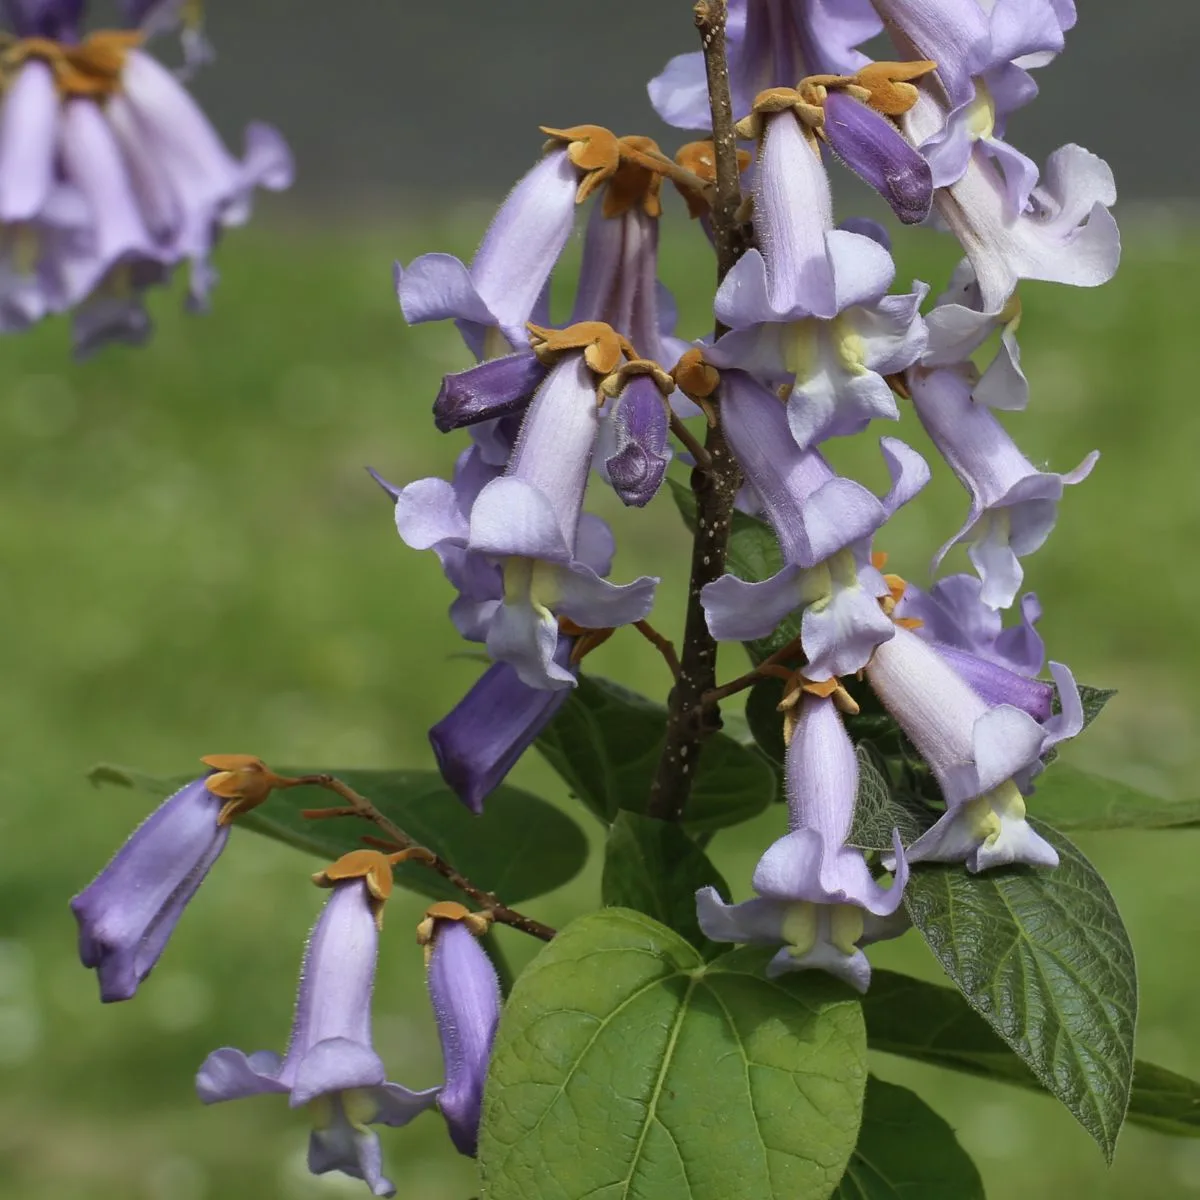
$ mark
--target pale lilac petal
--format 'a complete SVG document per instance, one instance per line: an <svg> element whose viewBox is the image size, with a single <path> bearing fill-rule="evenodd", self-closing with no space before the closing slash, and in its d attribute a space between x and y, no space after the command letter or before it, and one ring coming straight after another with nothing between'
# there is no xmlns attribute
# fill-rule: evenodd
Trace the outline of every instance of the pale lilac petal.
<svg viewBox="0 0 1200 1200"><path fill-rule="evenodd" d="M462 543L468 538L469 526L461 511L458 497L452 483L439 478L432 477L413 482L395 494L395 521L401 539L411 548L421 550L433 548L446 541Z"/></svg>
<svg viewBox="0 0 1200 1200"><path fill-rule="evenodd" d="M869 987L871 975L870 963L861 949L856 949L852 955L847 956L825 940L818 939L810 951L802 955L795 954L790 947L784 947L773 957L766 970L767 977L773 979L793 971L821 970L839 979L861 994L865 994Z"/></svg>
<svg viewBox="0 0 1200 1200"><path fill-rule="evenodd" d="M709 631L717 641L746 641L769 636L802 602L800 587L801 568L790 564L764 581L746 582L729 573L702 588L701 598Z"/></svg>
<svg viewBox="0 0 1200 1200"><path fill-rule="evenodd" d="M609 526L603 519L593 514L584 512L581 516L575 544L575 559L589 568L598 575L605 576L610 572L615 551L615 539Z"/></svg>
<svg viewBox="0 0 1200 1200"><path fill-rule="evenodd" d="M1084 729L1085 717L1081 697L1072 673L1065 665L1051 661L1049 666L1061 705L1061 711L1047 719L1043 725L1044 735L1043 750L1076 736Z"/></svg>
<svg viewBox="0 0 1200 1200"><path fill-rule="evenodd" d="M603 579L582 563L574 562L569 568L559 570L557 611L585 628L607 628L630 624L646 617L652 609L658 578L641 577L627 585L615 585Z"/></svg>
<svg viewBox="0 0 1200 1200"><path fill-rule="evenodd" d="M428 321L447 319L459 319L483 325L494 324L492 314L479 294L467 268L460 260L449 254L436 252L422 255L405 268L398 263L394 265L396 291L406 321L413 325Z"/></svg>
<svg viewBox="0 0 1200 1200"><path fill-rule="evenodd" d="M930 59L938 64L938 74L953 106L971 99L973 76L982 65L990 44L989 22L983 7L972 0L876 0L875 7L889 28L902 38L904 57Z"/></svg>
<svg viewBox="0 0 1200 1200"><path fill-rule="evenodd" d="M237 1049L227 1047L211 1052L197 1073L196 1088L200 1100L207 1104L271 1093L284 1093L289 1090L278 1078L282 1058L272 1051L261 1051L248 1055Z"/></svg>
<svg viewBox="0 0 1200 1200"><path fill-rule="evenodd" d="M831 229L826 235L827 256L835 278L835 311L840 312L855 305L873 305L884 296L895 277L895 266L888 251L873 238L844 229ZM826 314L811 312L814 317Z"/></svg>
<svg viewBox="0 0 1200 1200"><path fill-rule="evenodd" d="M844 583L835 578L832 583L822 585L828 589L820 601L805 608L801 623L801 643L808 661L804 673L815 681L853 673L866 666L878 647L893 636L895 626L879 605L879 596L886 593L886 585L878 589L866 586L866 572L860 572L864 580Z"/></svg>
<svg viewBox="0 0 1200 1200"><path fill-rule="evenodd" d="M544 607L536 607L527 597L503 602L495 608L490 620L487 633L487 650L493 660L510 664L522 682L530 687L551 690L575 687L575 673L560 666L554 658L559 638L558 625L553 614Z"/></svg>
<svg viewBox="0 0 1200 1200"><path fill-rule="evenodd" d="M696 891L697 922L705 936L716 942L776 944L783 940L783 925L788 906L775 900L753 899L734 905L725 904L714 887L706 887Z"/></svg>
<svg viewBox="0 0 1200 1200"><path fill-rule="evenodd" d="M923 456L898 439L884 436L879 442L888 471L891 485L886 495L881 498L882 507L889 518L912 499L924 488L931 478L931 471Z"/></svg>
<svg viewBox="0 0 1200 1200"><path fill-rule="evenodd" d="M711 114L702 52L693 52L675 56L669 60L662 72L648 83L649 98L656 112L667 124L684 129L704 130L711 127Z"/></svg>
<svg viewBox="0 0 1200 1200"><path fill-rule="evenodd" d="M23 65L9 83L0 103L0 221L20 221L32 219L38 215L49 193L54 177L54 158L60 114L60 101L50 67L44 62L33 60Z"/></svg>
<svg viewBox="0 0 1200 1200"><path fill-rule="evenodd" d="M538 488L520 479L503 476L486 485L471 508L468 545L472 551L498 556L518 556L554 562L568 563L572 556L570 543L552 503ZM574 529L569 534L573 541Z"/></svg>

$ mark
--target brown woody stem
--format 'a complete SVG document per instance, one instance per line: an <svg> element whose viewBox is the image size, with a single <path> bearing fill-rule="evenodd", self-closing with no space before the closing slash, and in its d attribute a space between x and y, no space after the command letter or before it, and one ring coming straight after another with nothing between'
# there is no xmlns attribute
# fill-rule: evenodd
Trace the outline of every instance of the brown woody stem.
<svg viewBox="0 0 1200 1200"><path fill-rule="evenodd" d="M705 696L715 688L717 646L708 629L700 597L701 589L724 573L733 508L741 473L718 424L710 426L704 448L709 460L707 468L694 468L690 481L696 504L697 527L694 535L689 590L679 677L669 697L666 740L649 799L648 814L663 820L680 820L685 811L704 739L720 728L719 707ZM693 11L703 48L712 119L716 179L712 198L711 218L717 257L718 284L746 249L743 230L738 218L741 195L725 40L726 0L698 0ZM715 331L718 336L725 331L719 322Z"/></svg>
<svg viewBox="0 0 1200 1200"><path fill-rule="evenodd" d="M506 925L548 942L556 935L556 930L505 905L493 894L477 887L441 857L419 844L376 808L374 804L337 777L325 773L298 777L294 783L320 787L337 795L346 805L340 810L306 810L304 815L318 818L337 815L356 815L372 823L386 836L386 840L371 838L369 842L393 850L421 850L423 855L412 859L429 867L466 895L497 923Z"/></svg>

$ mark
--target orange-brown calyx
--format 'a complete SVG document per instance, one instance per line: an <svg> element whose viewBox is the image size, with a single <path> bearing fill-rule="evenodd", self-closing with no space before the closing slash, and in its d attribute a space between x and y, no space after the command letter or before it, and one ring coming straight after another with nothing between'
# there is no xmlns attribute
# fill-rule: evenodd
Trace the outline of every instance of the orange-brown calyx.
<svg viewBox="0 0 1200 1200"><path fill-rule="evenodd" d="M74 97L104 99L120 90L122 74L128 52L142 44L143 35L137 31L119 30L101 30L91 34L79 44L65 44L39 37L18 40L7 47L0 56L0 83L7 80L12 71L31 60L43 61L50 66L57 89L64 99Z"/></svg>
<svg viewBox="0 0 1200 1200"><path fill-rule="evenodd" d="M674 160L677 165L690 173L710 187L716 184L716 166L715 149L712 140L700 140L684 144L676 153ZM707 214L710 209L708 192L686 187L676 181L676 187L686 202L690 217L697 218ZM747 150L737 149L737 161L739 173L743 172L751 163L752 157Z"/></svg>
<svg viewBox="0 0 1200 1200"><path fill-rule="evenodd" d="M622 364L613 372L601 381L600 390L605 397L618 397L629 379L636 376L650 376L665 399L676 389L676 383L672 375L656 362L646 359L633 359Z"/></svg>
<svg viewBox="0 0 1200 1200"><path fill-rule="evenodd" d="M857 715L860 710L859 705L836 677L820 681L809 680L801 671L796 671L785 685L784 694L777 709L784 714L784 727L783 732L785 745L789 745L799 718L800 701L806 693L821 698L830 698L839 711L848 715Z"/></svg>
<svg viewBox="0 0 1200 1200"><path fill-rule="evenodd" d="M937 64L930 59L903 62L885 61L874 62L863 68L852 77L852 83L866 92L865 101L872 109L884 115L894 117L904 114L914 106L918 98L919 92L912 82L936 70Z"/></svg>
<svg viewBox="0 0 1200 1200"><path fill-rule="evenodd" d="M623 356L631 360L639 357L629 340L603 321L584 321L559 330L527 323L531 347L543 365L553 365L566 353L582 349L585 362L598 375L605 377L617 369Z"/></svg>
<svg viewBox="0 0 1200 1200"><path fill-rule="evenodd" d="M576 639L570 655L571 665L577 665L589 654L612 637L616 631L614 627L589 628L581 626L562 615L558 619L560 633Z"/></svg>
<svg viewBox="0 0 1200 1200"><path fill-rule="evenodd" d="M923 622L920 618L898 617L893 615L897 606L907 590L907 582L898 575L890 573L882 575L888 587L888 594L880 599L879 603L885 615L892 617L895 624L907 629L914 630L922 627ZM887 558L886 554L872 555L872 560L877 569L881 569Z"/></svg>
<svg viewBox="0 0 1200 1200"><path fill-rule="evenodd" d="M439 920L460 922L475 936L479 937L487 933L494 919L492 914L486 911L472 912L460 903L452 901L440 901L429 906L426 910L424 919L417 925L417 944L427 948L427 954Z"/></svg>
<svg viewBox="0 0 1200 1200"><path fill-rule="evenodd" d="M676 170L675 162L663 155L654 139L637 135L618 137L607 128L595 125L581 125L562 129L542 126L540 130L551 138L551 145L566 143L568 159L582 174L576 196L577 203L582 203L603 185L608 184L601 208L605 217L616 217L638 206L650 217L660 217L662 177Z"/></svg>
<svg viewBox="0 0 1200 1200"><path fill-rule="evenodd" d="M671 374L677 387L692 400L698 402L710 399L715 393L720 383L720 371L705 359L703 352L700 348L694 347L684 352L672 370Z"/></svg>
<svg viewBox="0 0 1200 1200"><path fill-rule="evenodd" d="M756 96L750 115L738 122L735 128L738 136L757 141L762 137L765 116L790 110L795 113L807 135L814 151L819 153L815 133L824 124L824 112L821 106L824 94L807 86L811 81L805 80L796 88L777 87L764 90Z"/></svg>
<svg viewBox="0 0 1200 1200"><path fill-rule="evenodd" d="M351 851L311 877L315 885L329 889L345 881L362 879L367 889L373 907L377 927L382 928L383 908L393 889L393 866L411 858L432 857L431 852L419 846L390 854L374 849L362 849Z"/></svg>
<svg viewBox="0 0 1200 1200"><path fill-rule="evenodd" d="M280 776L271 771L262 760L252 755L238 754L218 754L201 757L201 761L215 772L204 780L206 789L211 794L225 800L217 819L218 826L229 824L237 815L251 810L264 802L273 789L295 786L299 781L289 777Z"/></svg>

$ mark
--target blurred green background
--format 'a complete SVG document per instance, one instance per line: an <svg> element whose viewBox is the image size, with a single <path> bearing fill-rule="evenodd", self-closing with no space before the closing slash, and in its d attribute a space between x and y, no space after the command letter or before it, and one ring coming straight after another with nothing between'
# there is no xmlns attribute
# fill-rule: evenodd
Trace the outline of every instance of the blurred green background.
<svg viewBox="0 0 1200 1200"><path fill-rule="evenodd" d="M441 373L466 363L452 327L405 328L389 285L390 261L433 248L469 253L486 217L474 209L359 227L273 220L229 238L212 315L185 320L166 295L154 299L160 330L145 350L111 349L84 366L71 365L61 322L4 343L0 399L0 593L6 628L0 651L0 725L4 730L0 963L0 1196L32 1200L185 1200L366 1195L359 1183L305 1172L305 1124L276 1097L204 1110L192 1094L192 1072L214 1046L283 1049L303 939L324 897L307 882L312 860L238 833L145 988L131 1003L100 1007L93 978L77 964L67 898L89 880L147 809L144 795L85 783L87 767L103 759L177 775L207 752L253 752L274 763L431 767L425 731L476 677L444 615L451 595L432 557L405 550L364 464L399 482L448 470L463 441L434 432L428 412ZM1093 478L1067 496L1053 541L1027 563L1027 579L1045 601L1048 646L1085 681L1122 690L1070 760L1168 794L1186 793L1200 766L1195 714L1200 696L1199 567L1189 556L1200 532L1194 309L1184 285L1200 269L1200 238L1163 218L1126 221L1126 260L1115 282L1091 293L1027 284L1022 341L1034 402L1008 423L1032 459L1063 470L1096 446L1104 452ZM992 1200L1200 1195L1200 1145L1128 1129L1110 1171L1084 1133L1052 1101L881 1058L878 1073L918 1088L952 1123L982 1168ZM1139 1055L1199 1075L1194 859L1200 834L1101 835L1080 839L1112 885L1139 954L1143 999ZM402 895L390 907L376 1003L377 1042L396 1079L416 1087L436 1083L441 1062L411 931L422 902ZM637 513L596 495L620 538L615 580L649 572L666 576L654 621L678 636L687 547L668 497ZM473 1164L453 1156L436 1115L383 1137L391 1174L404 1197L462 1200L475 1195ZM925 582L931 551L961 522L966 498L946 470L881 540L895 570ZM686 334L704 331L712 265L703 238L672 209L665 232L663 275L678 295ZM588 667L661 697L669 683L660 659L629 633L601 648ZM715 839L711 851L742 898L757 854L780 830L778 811ZM904 235L899 276L945 281L953 248L933 235ZM598 863L572 885L525 907L556 925L597 904ZM600 829L532 756L513 779L572 810L598 846ZM884 475L873 435L836 448L838 465L877 486ZM916 935L872 951L876 963L938 977ZM505 948L519 965L535 947L502 930ZM741 650L729 649L721 674L743 670ZM926 446L907 417L900 433Z"/></svg>

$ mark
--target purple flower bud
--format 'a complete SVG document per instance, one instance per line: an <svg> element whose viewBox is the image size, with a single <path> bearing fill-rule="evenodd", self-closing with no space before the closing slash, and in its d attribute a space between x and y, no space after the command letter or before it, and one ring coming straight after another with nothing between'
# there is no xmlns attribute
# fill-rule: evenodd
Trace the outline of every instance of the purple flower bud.
<svg viewBox="0 0 1200 1200"><path fill-rule="evenodd" d="M130 999L157 962L181 914L227 843L229 826L216 824L223 801L206 790L205 777L191 782L170 797L143 822L93 882L69 903L79 925L79 952L82 965L96 970L103 1002Z"/></svg>
<svg viewBox="0 0 1200 1200"><path fill-rule="evenodd" d="M547 370L532 352L524 351L483 361L472 368L445 376L433 407L435 426L443 433L481 422L522 412L546 376Z"/></svg>
<svg viewBox="0 0 1200 1200"><path fill-rule="evenodd" d="M30 38L37 37L70 43L78 40L84 9L84 0L3 0L0 4L0 16L19 38Z"/></svg>
<svg viewBox="0 0 1200 1200"><path fill-rule="evenodd" d="M527 686L509 664L497 662L483 674L451 712L429 730L429 737L443 778L469 810L482 814L485 798L502 782L510 770L558 711L568 694L565 690L552 691ZM553 659L561 670L571 671L570 655L575 639L561 636Z"/></svg>
<svg viewBox="0 0 1200 1200"><path fill-rule="evenodd" d="M215 1050L203 1063L195 1080L200 1099L207 1104L268 1093L288 1093L291 1107L309 1106L314 1125L309 1144L309 1166L315 1175L335 1170L366 1181L375 1196L393 1196L396 1190L382 1174L382 1157L377 1135L366 1127L371 1124L403 1126L434 1103L438 1089L414 1092L386 1080L385 1067L372 1045L371 1002L379 940L373 903L363 880L356 878L336 885L311 935L304 957L294 1021L285 1057L266 1050L248 1055L231 1047Z"/></svg>
<svg viewBox="0 0 1200 1200"><path fill-rule="evenodd" d="M859 772L854 748L831 698L805 695L787 754L786 779L791 831L768 848L754 872L753 885L759 897L737 905L726 905L712 887L697 892L697 915L706 937L725 942L785 943L768 968L769 977L793 970L824 969L864 993L870 981L870 966L860 946L904 931L904 918L896 919L909 871L898 833L894 832L895 880L886 890L873 878L861 850L845 845L852 824Z"/></svg>
<svg viewBox="0 0 1200 1200"><path fill-rule="evenodd" d="M901 222L914 225L925 220L931 211L933 193L932 176L928 163L904 138L897 127L886 117L875 112L851 96L834 89L826 97L824 131L828 143L837 156L886 200Z"/></svg>
<svg viewBox="0 0 1200 1200"><path fill-rule="evenodd" d="M1054 686L1050 682L1032 678L1018 673L969 651L934 642L935 648L965 682L990 706L1006 704L1021 709L1038 721L1043 723L1051 717L1053 709Z"/></svg>
<svg viewBox="0 0 1200 1200"><path fill-rule="evenodd" d="M483 1093L502 1000L497 975L484 949L465 924L456 920L435 919L431 945L427 981L444 1057L445 1082L436 1102L445 1119L453 1143L462 1155L475 1156Z"/></svg>
<svg viewBox="0 0 1200 1200"><path fill-rule="evenodd" d="M607 425L613 448L603 464L609 481L624 504L637 507L645 506L658 491L671 457L668 441L669 417L665 399L651 376L641 375L630 378L616 401Z"/></svg>

